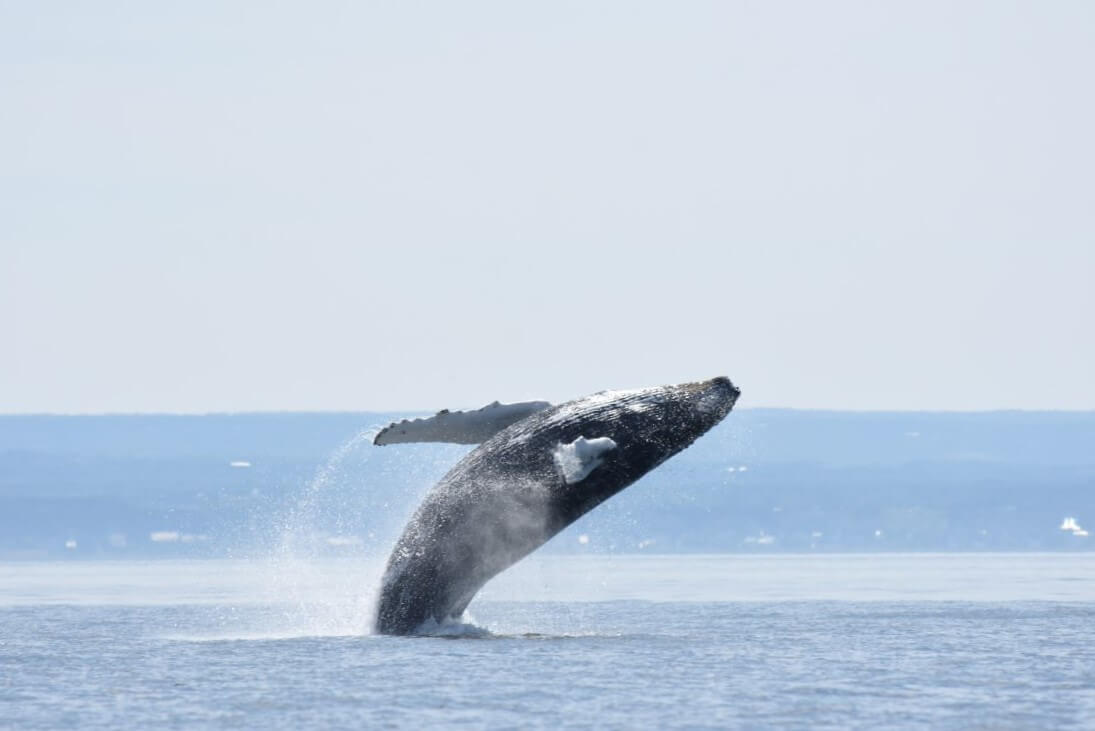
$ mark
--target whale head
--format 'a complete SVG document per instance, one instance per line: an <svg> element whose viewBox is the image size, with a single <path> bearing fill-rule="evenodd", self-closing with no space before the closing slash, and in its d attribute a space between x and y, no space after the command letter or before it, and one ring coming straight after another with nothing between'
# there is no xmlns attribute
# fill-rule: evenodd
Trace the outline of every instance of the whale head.
<svg viewBox="0 0 1095 731"><path fill-rule="evenodd" d="M557 506L558 513L567 523L615 494L689 445L725 418L737 401L740 391L724 376L709 380L628 391L606 391L559 406L539 423L536 443L552 445L554 460L565 485L557 496L563 507ZM589 461L576 463L564 459L584 456Z"/></svg>
<svg viewBox="0 0 1095 731"><path fill-rule="evenodd" d="M726 376L719 376L706 381L689 383L666 387L670 394L666 417L671 420L675 418L680 420L677 431L684 430L698 430L697 436L701 435L724 419L734 406L740 395L740 390L734 386Z"/></svg>

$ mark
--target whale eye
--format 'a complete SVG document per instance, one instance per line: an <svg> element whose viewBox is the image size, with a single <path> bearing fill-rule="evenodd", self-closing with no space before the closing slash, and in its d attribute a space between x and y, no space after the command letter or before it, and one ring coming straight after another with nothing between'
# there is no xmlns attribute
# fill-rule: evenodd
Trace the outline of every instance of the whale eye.
<svg viewBox="0 0 1095 731"><path fill-rule="evenodd" d="M589 439L579 436L576 440L568 444L559 443L553 453L554 460L561 473L566 484L572 484L582 481L594 470L603 463L605 453L618 447L616 442L608 437L600 437Z"/></svg>

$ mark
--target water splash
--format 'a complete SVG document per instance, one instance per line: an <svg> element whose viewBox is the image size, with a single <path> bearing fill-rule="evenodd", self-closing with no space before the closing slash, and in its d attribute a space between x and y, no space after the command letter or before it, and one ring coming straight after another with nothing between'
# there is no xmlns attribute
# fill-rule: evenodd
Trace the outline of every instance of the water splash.
<svg viewBox="0 0 1095 731"><path fill-rule="evenodd" d="M324 540L333 536L345 537L352 534L350 527L350 516L344 504L331 505L330 494L333 488L339 487L347 478L346 462L363 446L371 445L373 439L380 430L379 426L370 426L360 430L337 447L323 464L319 466L294 504L290 506L281 526L280 544L276 551L279 556L296 557L316 557ZM369 455L366 451L364 462L369 461ZM328 530L321 530L325 523Z"/></svg>
<svg viewBox="0 0 1095 731"><path fill-rule="evenodd" d="M288 636L338 636L367 634L371 628L378 570L375 534L358 535L362 501L370 499L367 485L362 485L360 466L370 460L371 452L361 448L370 446L381 426L374 425L362 429L340 444L318 468L297 499L286 509L271 555L256 568L265 572L266 591L275 611L267 619L277 633ZM351 469L350 460L357 455L362 459ZM353 490L347 490L349 479L354 479ZM331 550L338 550L339 558L330 557Z"/></svg>
<svg viewBox="0 0 1095 731"><path fill-rule="evenodd" d="M417 636L436 637L455 639L478 639L494 637L492 633L484 627L478 625L469 613L465 612L461 619L446 618L443 622L438 622L432 617L417 628L413 635Z"/></svg>

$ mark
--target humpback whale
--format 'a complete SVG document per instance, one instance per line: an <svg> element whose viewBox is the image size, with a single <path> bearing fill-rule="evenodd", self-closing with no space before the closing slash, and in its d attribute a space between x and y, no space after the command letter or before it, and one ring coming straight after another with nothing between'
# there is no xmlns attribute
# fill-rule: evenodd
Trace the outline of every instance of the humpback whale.
<svg viewBox="0 0 1095 731"><path fill-rule="evenodd" d="M729 414L740 393L728 378L720 377L706 381L625 391L606 391L555 406L542 402L490 405L471 413L442 411L433 417L393 423L374 438L376 446L417 441L479 443L426 496L395 545L382 578L374 628L378 634L410 635L427 623L459 618L480 588L493 577L533 551L571 523L695 441Z"/></svg>

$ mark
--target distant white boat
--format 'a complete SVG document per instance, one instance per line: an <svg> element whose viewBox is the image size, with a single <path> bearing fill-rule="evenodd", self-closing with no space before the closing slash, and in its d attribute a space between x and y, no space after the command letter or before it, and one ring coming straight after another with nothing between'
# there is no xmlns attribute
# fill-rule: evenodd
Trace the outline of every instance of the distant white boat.
<svg viewBox="0 0 1095 731"><path fill-rule="evenodd" d="M1086 537L1090 534L1088 531L1082 528L1074 517L1069 516L1065 518L1059 528L1061 531L1070 531L1075 536L1082 537Z"/></svg>

